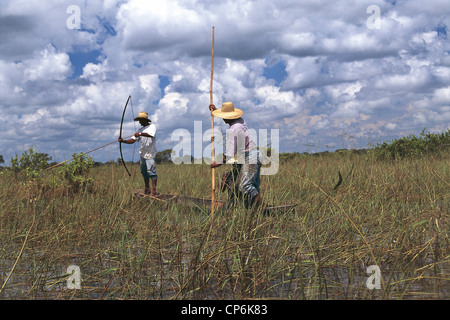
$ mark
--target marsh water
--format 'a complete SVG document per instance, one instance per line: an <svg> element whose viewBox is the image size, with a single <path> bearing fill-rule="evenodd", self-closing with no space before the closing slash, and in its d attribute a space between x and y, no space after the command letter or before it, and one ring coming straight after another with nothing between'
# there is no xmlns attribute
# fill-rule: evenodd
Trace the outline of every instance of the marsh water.
<svg viewBox="0 0 450 320"><path fill-rule="evenodd" d="M21 250L19 245L14 249L2 247L3 253L7 250L11 253L8 259L0 259L1 283L8 281L0 295L0 299L10 300L21 299L170 299L244 299L248 298L263 299L353 299L446 299L450 298L449 263L434 260L433 254L424 254L422 258L409 265L401 261L389 261L387 257L379 268L379 275L369 271L370 261L340 265L317 265L314 254L304 254L300 260L284 261L285 268L281 270L276 278L257 283L250 269L248 273L247 286L243 288L244 280L231 277L225 284L217 278L210 277L201 288L182 286L194 273L190 268L190 261L184 259L176 261L170 253L171 248L163 249L153 256L141 248L124 248L115 252L105 251L98 253L74 251L57 257L50 257L51 248L45 248L41 252L37 247L31 254L29 251L22 254L19 260L11 258ZM69 266L80 267L80 287L74 288L75 273L69 274ZM234 264L231 258L227 263Z"/></svg>

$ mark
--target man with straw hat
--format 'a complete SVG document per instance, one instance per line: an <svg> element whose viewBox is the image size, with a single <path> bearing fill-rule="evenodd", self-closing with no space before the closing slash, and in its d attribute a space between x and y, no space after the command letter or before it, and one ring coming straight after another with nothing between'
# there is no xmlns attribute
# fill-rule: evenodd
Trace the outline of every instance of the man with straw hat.
<svg viewBox="0 0 450 320"><path fill-rule="evenodd" d="M260 169L261 167L260 154L255 143L250 136L246 122L241 117L243 113L242 109L235 108L232 102L225 102L219 110L212 103L209 108L213 115L222 119L230 126L227 130L226 151L222 163L212 162L211 167L217 168L225 162L233 165L233 170L224 174L222 181L222 192L227 186L231 189L233 202L236 197L243 200L246 208L250 207L253 205L265 207L260 195Z"/></svg>
<svg viewBox="0 0 450 320"><path fill-rule="evenodd" d="M134 120L139 122L142 127L136 132L132 138L128 140L124 140L119 137L119 142L130 144L134 144L136 141L140 141L140 161L141 173L143 176L145 184L145 193L153 196L156 195L157 177L155 158L157 153L155 136L156 132L156 126L152 124L147 112L141 111ZM150 179L152 182L152 187L150 190Z"/></svg>

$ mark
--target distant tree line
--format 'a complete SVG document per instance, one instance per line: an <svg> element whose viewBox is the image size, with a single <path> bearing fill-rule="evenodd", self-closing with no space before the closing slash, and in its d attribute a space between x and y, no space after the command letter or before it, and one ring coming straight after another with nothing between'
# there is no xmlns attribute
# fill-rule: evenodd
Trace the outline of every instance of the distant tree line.
<svg viewBox="0 0 450 320"><path fill-rule="evenodd" d="M435 156L446 155L450 148L450 129L441 133L434 133L430 132L426 133L424 128L418 137L412 134L408 136L380 143L369 149L339 149L332 152L326 151L314 153L300 153L296 152L286 153L279 153L280 160L288 160L296 157L305 155L318 156L326 156L334 154L370 154L374 155L376 159L397 159L410 157L427 156ZM44 153L38 153L31 148L26 151L20 157L16 154L11 159L11 169L14 171L25 170L28 174L32 176L38 171L57 164L56 162L50 162L52 157ZM167 149L156 153L156 160L157 164L172 163L172 149ZM110 160L105 163L97 162L93 162L93 166L100 166L106 164L120 164L122 161L119 157L116 162ZM193 163L194 159L192 156L186 156L185 163ZM0 154L0 164L5 163L4 157ZM270 149L267 154L270 156Z"/></svg>

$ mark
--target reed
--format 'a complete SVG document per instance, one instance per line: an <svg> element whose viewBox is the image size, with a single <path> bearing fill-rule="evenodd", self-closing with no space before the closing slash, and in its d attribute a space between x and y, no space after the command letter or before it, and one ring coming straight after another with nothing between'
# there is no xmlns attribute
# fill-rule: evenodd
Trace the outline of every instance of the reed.
<svg viewBox="0 0 450 320"><path fill-rule="evenodd" d="M448 282L450 278L449 231L450 168L444 158L428 158L381 161L361 155L334 155L321 156L301 155L281 162L279 174L262 177L262 195L266 202L273 204L299 204L295 211L276 215L266 215L261 212L251 212L240 207L216 212L210 229L210 208L188 208L173 203L133 197L133 190L142 187L143 182L137 166L131 166L131 177L119 166L112 165L93 168L91 174L96 186L70 193L64 186L50 183L51 176L38 182L19 183L13 175L3 172L0 183L0 299L340 299L416 299L420 298L449 299ZM158 165L158 191L200 197L210 194L209 165ZM368 290L367 285L367 267L374 264L380 267L383 284L381 289ZM68 265L79 265L82 279L81 289L67 290ZM342 184L335 190L339 170L343 178ZM216 175L220 178L226 167L216 169ZM216 200L224 200L226 195L217 192Z"/></svg>

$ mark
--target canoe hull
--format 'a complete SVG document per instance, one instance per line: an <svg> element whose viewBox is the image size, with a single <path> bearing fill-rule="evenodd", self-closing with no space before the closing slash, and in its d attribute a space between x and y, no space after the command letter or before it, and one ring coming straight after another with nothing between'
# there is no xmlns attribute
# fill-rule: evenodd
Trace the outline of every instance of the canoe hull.
<svg viewBox="0 0 450 320"><path fill-rule="evenodd" d="M212 203L212 200L208 199L191 197L179 195L175 195L169 194L159 193L153 196L146 194L143 189L139 189L134 191L135 197L145 198L156 201L164 203L170 203L175 202L181 205L193 207L198 207L202 208L211 207ZM280 213L295 210L297 204L293 205L277 206L268 206L264 211L264 213L272 213L276 212ZM216 199L215 203L217 208L226 208L226 201L217 201Z"/></svg>

